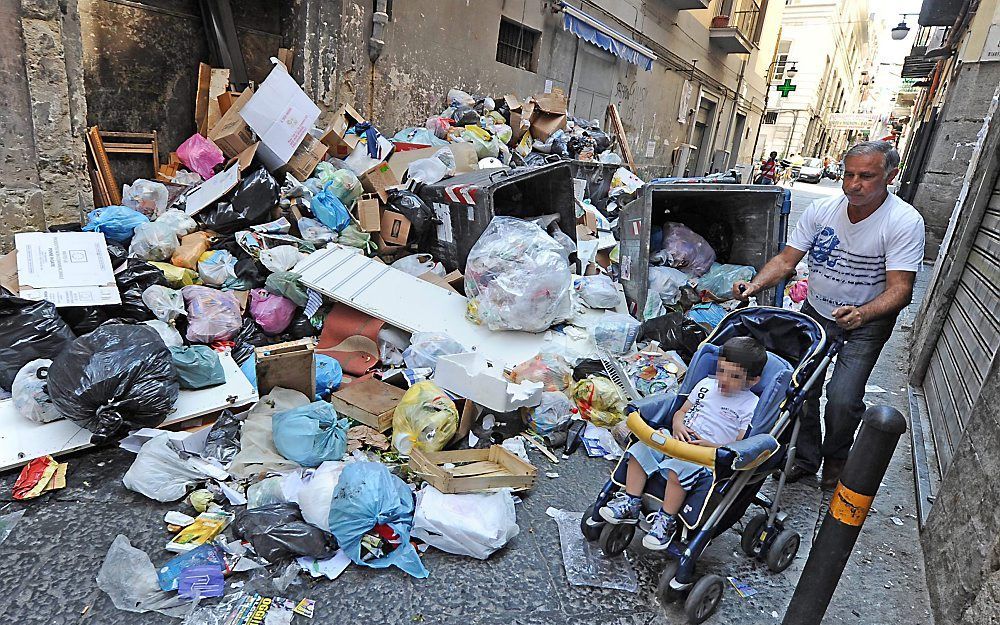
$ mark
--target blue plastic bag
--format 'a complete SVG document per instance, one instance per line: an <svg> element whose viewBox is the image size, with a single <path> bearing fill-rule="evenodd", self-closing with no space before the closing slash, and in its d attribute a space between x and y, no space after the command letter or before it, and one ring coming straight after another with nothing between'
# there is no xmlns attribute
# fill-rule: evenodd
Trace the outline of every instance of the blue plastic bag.
<svg viewBox="0 0 1000 625"><path fill-rule="evenodd" d="M109 241L125 242L132 238L135 228L140 225L150 221L144 214L123 206L108 206L106 207L98 208L88 213L87 224L82 227L83 231L95 231L102 232Z"/></svg>
<svg viewBox="0 0 1000 625"><path fill-rule="evenodd" d="M240 369L248 380L256 392L257 389L257 385L256 362L255 355L252 351L248 358L240 365Z"/></svg>
<svg viewBox="0 0 1000 625"><path fill-rule="evenodd" d="M342 381L343 375L342 367L338 361L329 356L321 354L314 354L316 377L316 401L325 400L329 400L331 393L339 388Z"/></svg>
<svg viewBox="0 0 1000 625"><path fill-rule="evenodd" d="M385 568L394 565L416 578L426 578L428 574L410 540L414 509L414 497L408 486L399 478L390 474L385 465L371 462L351 462L346 465L335 488L330 505L329 526L340 547L354 563L375 568ZM400 536L401 544L394 550L382 558L366 561L361 560L361 538L377 524L387 524Z"/></svg>
<svg viewBox="0 0 1000 625"><path fill-rule="evenodd" d="M331 189L332 182L326 184L321 192L314 196L310 203L311 208L317 219L326 226L338 232L344 230L351 222L349 211L344 204Z"/></svg>
<svg viewBox="0 0 1000 625"><path fill-rule="evenodd" d="M687 317L695 322L715 328L723 319L727 314L726 310L716 303L703 303L694 305L687 313Z"/></svg>
<svg viewBox="0 0 1000 625"><path fill-rule="evenodd" d="M310 404L275 414L272 419L272 435L275 448L284 457L306 467L316 467L328 460L340 460L346 452L348 420L338 418L337 412L328 402L317 401Z"/></svg>

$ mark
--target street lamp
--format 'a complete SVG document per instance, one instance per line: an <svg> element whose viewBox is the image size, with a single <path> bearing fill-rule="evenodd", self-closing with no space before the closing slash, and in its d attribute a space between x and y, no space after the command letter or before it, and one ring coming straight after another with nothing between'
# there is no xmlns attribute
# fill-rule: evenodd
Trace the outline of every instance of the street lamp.
<svg viewBox="0 0 1000 625"><path fill-rule="evenodd" d="M909 16L917 14L905 14L900 14L902 19L898 25L891 29L891 38L894 40L902 40L906 38L911 28L906 23L905 18Z"/></svg>
<svg viewBox="0 0 1000 625"><path fill-rule="evenodd" d="M794 78L797 74L797 68L795 62L793 61L791 66L787 71L786 69L785 75L790 78Z"/></svg>

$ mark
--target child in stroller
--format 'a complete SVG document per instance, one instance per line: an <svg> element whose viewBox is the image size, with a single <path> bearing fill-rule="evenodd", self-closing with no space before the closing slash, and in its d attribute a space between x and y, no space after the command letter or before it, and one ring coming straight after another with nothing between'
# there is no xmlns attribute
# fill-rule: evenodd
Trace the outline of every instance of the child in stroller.
<svg viewBox="0 0 1000 625"><path fill-rule="evenodd" d="M751 337L734 337L723 343L716 378L706 377L695 384L689 397L673 417L672 438L699 446L718 447L744 439L759 398L748 389L758 383L768 357L761 344ZM658 551L668 547L677 529L677 516L690 490L706 483L703 478L709 469L693 463L669 457L640 442L630 447L625 489L597 512L610 524L638 523L642 507L642 496L648 476L658 472L667 480L661 509L655 512L649 522L651 527L641 542L647 549Z"/></svg>

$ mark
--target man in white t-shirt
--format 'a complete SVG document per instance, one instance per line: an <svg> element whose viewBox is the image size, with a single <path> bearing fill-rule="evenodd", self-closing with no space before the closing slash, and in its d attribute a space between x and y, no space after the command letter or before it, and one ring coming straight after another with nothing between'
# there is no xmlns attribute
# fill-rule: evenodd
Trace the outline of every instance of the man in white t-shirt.
<svg viewBox="0 0 1000 625"><path fill-rule="evenodd" d="M844 156L843 194L812 203L800 218L783 251L767 263L752 281L733 284L733 295L743 300L791 275L799 261L808 256L808 300L802 310L823 325L830 340L840 337L846 339L826 388L825 437L821 436L818 405L823 385L817 384L806 398L797 447L796 465L787 477L791 482L817 472L823 464L822 487L833 488L838 481L865 407L865 386L882 348L892 332L898 312L911 302L915 276L923 259L924 225L921 214L886 189L898 173L899 156L892 144L885 142L863 142L852 147Z"/></svg>

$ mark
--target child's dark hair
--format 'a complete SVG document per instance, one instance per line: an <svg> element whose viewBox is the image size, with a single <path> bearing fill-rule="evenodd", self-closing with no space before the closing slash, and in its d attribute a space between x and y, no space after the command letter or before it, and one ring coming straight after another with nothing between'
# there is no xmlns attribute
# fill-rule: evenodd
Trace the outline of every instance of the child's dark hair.
<svg viewBox="0 0 1000 625"><path fill-rule="evenodd" d="M767 362L767 353L763 346L757 341L750 337L736 337L726 341L723 345L721 351L721 357L730 362L740 365L746 372L748 378L754 378L760 376Z"/></svg>

